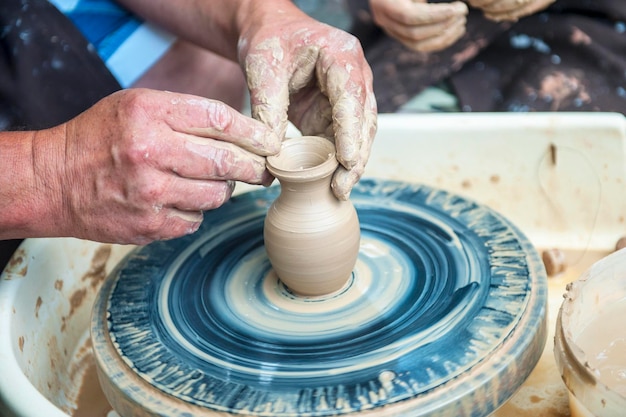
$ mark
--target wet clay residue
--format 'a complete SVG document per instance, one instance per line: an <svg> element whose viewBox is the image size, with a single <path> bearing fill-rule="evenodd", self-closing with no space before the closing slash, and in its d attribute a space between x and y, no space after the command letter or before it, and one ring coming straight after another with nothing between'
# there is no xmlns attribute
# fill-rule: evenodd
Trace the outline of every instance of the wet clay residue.
<svg viewBox="0 0 626 417"><path fill-rule="evenodd" d="M606 303L602 295L596 294L596 305L602 305L602 308L588 311L601 311L587 314L595 314L573 341L584 353L586 361L584 366L592 372L597 379L602 382L612 391L622 396L626 396L626 376L623 371L626 367L626 332L619 318L624 317L626 313L626 302L622 301ZM575 312L571 317L576 317L576 313L583 315L588 312L579 304L578 309L586 313ZM569 329L572 334L578 331L578 328ZM595 393L586 398L591 398L595 395L603 395ZM611 271L611 278L617 274ZM617 284L614 291L619 291Z"/></svg>
<svg viewBox="0 0 626 417"><path fill-rule="evenodd" d="M43 302L41 297L39 296L37 299L35 309L35 317L38 318L39 318L39 311L41 306Z"/></svg>
<svg viewBox="0 0 626 417"><path fill-rule="evenodd" d="M566 258L564 252L556 248L545 250L542 253L542 258L546 271L547 275L550 277L560 274L565 271L567 267L567 263Z"/></svg>
<svg viewBox="0 0 626 417"><path fill-rule="evenodd" d="M18 248L10 260L5 269L5 279L9 280L13 277L17 276L22 277L26 276L28 269L26 261L26 251L22 248Z"/></svg>
<svg viewBox="0 0 626 417"><path fill-rule="evenodd" d="M76 405L74 409L70 411L71 417L108 417L113 410L106 398L100 386L97 375L95 360L93 355L91 339L87 338L85 344L81 346L78 352L78 361L74 363L70 370L70 377L72 381L76 381L79 387L78 393L74 401Z"/></svg>
<svg viewBox="0 0 626 417"><path fill-rule="evenodd" d="M68 319L72 317L75 311L80 308L87 295L87 290L83 288L75 291L70 297L69 301L70 303L70 312L67 316L62 317L62 323L61 332L65 331Z"/></svg>
<svg viewBox="0 0 626 417"><path fill-rule="evenodd" d="M92 290L97 290L106 277L106 265L111 255L112 249L111 245L101 245L96 251L91 261L90 267L82 277L80 282L89 282L90 286ZM62 322L61 330L63 333L66 329L68 321L72 318L73 314L81 307L88 294L88 288L82 288L73 292L69 298L70 308L68 315L61 318ZM55 288L60 289L63 285L63 281L58 280L55 284Z"/></svg>
<svg viewBox="0 0 626 417"><path fill-rule="evenodd" d="M75 291L70 298L70 309L69 316L72 316L75 311L81 306L85 298L87 291L86 289L81 289L76 291Z"/></svg>
<svg viewBox="0 0 626 417"><path fill-rule="evenodd" d="M113 409L108 402L102 390L98 381L95 363L91 363L85 371L79 393L76 402L77 406L76 410L72 413L72 417L107 417Z"/></svg>
<svg viewBox="0 0 626 417"><path fill-rule="evenodd" d="M59 280L61 279L57 280L56 280L54 284L54 288L59 291L61 291L63 287L63 280Z"/></svg>
<svg viewBox="0 0 626 417"><path fill-rule="evenodd" d="M82 278L82 281L90 281L92 288L97 288L102 282L106 276L106 264L111 254L111 245L101 245L96 251L92 259L90 268L85 274Z"/></svg>
<svg viewBox="0 0 626 417"><path fill-rule="evenodd" d="M557 148L555 144L551 143L549 148L550 150L550 157L551 163L554 167L555 166L557 165Z"/></svg>
<svg viewBox="0 0 626 417"><path fill-rule="evenodd" d="M533 389L525 388L521 389L518 397L514 397L502 406L498 411L498 415L506 416L525 417L561 417L569 415L568 408L568 400L567 393L560 390L560 385L546 385L544 392L539 392L539 390L535 393Z"/></svg>
<svg viewBox="0 0 626 417"><path fill-rule="evenodd" d="M56 336L52 336L46 342L47 349L46 349L49 354L48 359L50 367L52 373L48 375L48 387L51 396L56 395L63 391L63 384L59 384L58 381L54 375L57 369L63 369L62 363L65 363L65 359L61 353L59 341ZM57 394L53 394L54 391Z"/></svg>

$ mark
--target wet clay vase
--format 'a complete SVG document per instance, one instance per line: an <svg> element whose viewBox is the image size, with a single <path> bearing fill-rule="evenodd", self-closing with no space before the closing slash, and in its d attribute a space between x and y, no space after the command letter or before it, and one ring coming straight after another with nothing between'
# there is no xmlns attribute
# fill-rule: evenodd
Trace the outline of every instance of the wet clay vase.
<svg viewBox="0 0 626 417"><path fill-rule="evenodd" d="M342 288L350 277L358 256L360 240L360 228L356 210L351 202L338 200L333 193L330 185L332 176L338 165L333 144L326 139L314 136L305 136L285 140L279 154L267 158L268 170L280 181L281 193L269 208L264 225L264 244L273 269L282 282L293 292L300 295L311 296L329 294Z"/></svg>

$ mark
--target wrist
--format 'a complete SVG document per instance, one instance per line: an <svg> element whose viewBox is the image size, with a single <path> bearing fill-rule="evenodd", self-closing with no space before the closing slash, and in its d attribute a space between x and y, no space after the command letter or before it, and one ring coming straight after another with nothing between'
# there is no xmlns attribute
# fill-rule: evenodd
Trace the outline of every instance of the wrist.
<svg viewBox="0 0 626 417"><path fill-rule="evenodd" d="M238 37L238 53L242 45L242 41L244 41L252 34L260 28L270 28L278 32L290 17L294 15L305 14L290 0L266 0L262 1L248 0L242 0L237 10L234 23Z"/></svg>
<svg viewBox="0 0 626 417"><path fill-rule="evenodd" d="M4 132L0 138L0 146L3 164L6 168L0 181L0 239L59 236L63 217L61 191L62 176L58 169L62 166L63 151L58 144L64 142L55 137L59 135L58 128L54 128L35 132Z"/></svg>

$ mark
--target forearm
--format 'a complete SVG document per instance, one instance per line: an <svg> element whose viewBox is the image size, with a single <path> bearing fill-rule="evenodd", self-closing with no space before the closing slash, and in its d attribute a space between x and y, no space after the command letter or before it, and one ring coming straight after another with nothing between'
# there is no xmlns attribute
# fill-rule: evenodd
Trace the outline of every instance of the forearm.
<svg viewBox="0 0 626 417"><path fill-rule="evenodd" d="M3 172L0 176L0 239L22 238L52 236L56 234L55 230L62 222L60 174L55 172L60 152L57 140L51 140L64 133L59 127L36 132L0 132L0 164L3 168Z"/></svg>
<svg viewBox="0 0 626 417"><path fill-rule="evenodd" d="M241 34L251 25L251 21L262 21L275 18L279 21L281 10L300 11L290 0L234 0L228 1L206 0L117 0L123 5L145 19L156 24L174 34L204 48L208 49L236 62L237 60L237 47Z"/></svg>

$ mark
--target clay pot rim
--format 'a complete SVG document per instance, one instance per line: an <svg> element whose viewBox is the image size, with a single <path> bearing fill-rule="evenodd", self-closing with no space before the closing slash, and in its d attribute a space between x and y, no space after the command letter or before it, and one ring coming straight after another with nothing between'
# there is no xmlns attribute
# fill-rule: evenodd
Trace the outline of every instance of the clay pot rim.
<svg viewBox="0 0 626 417"><path fill-rule="evenodd" d="M268 171L275 177L297 182L321 178L325 177L333 173L339 164L335 156L336 153L334 144L329 140L325 138L317 136L301 136L303 137L289 138L283 141L281 151L277 154L266 158ZM294 155L302 155L305 147L307 152L312 158L316 158L323 161L307 167L290 168L288 165Z"/></svg>

